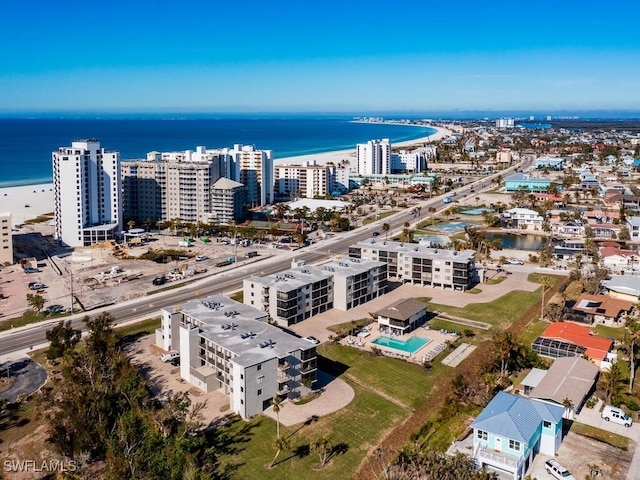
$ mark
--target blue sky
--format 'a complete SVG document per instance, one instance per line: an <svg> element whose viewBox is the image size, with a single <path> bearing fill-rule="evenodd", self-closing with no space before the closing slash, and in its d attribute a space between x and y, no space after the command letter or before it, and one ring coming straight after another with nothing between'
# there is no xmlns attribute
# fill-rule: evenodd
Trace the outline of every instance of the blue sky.
<svg viewBox="0 0 640 480"><path fill-rule="evenodd" d="M199 1L83 0L27 0L2 2L0 38L0 112L92 111L117 112L342 112L360 114L394 111L412 113L459 110L640 110L640 5L629 0L505 2L407 0L391 1L217 0Z"/></svg>

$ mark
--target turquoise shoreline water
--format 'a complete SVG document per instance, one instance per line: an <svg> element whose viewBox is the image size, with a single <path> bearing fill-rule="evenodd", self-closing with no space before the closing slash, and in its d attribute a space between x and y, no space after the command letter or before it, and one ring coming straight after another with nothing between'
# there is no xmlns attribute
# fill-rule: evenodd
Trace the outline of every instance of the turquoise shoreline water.
<svg viewBox="0 0 640 480"><path fill-rule="evenodd" d="M351 118L252 118L192 119L14 119L0 118L0 187L45 183L52 182L51 163L51 152L80 138L97 138L107 150L120 150L122 160L144 158L149 151L172 151L195 150L196 146L203 145L209 148L231 147L235 144L255 145L258 149L273 150L274 159L356 148L356 144L379 138L389 138L395 143L421 138L435 133L435 129L410 125L353 122Z"/></svg>

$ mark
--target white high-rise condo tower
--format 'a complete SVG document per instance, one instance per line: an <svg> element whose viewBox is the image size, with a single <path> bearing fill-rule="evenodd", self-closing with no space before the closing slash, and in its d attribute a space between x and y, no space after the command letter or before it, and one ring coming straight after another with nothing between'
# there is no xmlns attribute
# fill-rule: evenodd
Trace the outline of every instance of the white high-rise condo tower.
<svg viewBox="0 0 640 480"><path fill-rule="evenodd" d="M55 232L57 240L69 246L85 246L115 238L122 228L120 152L106 152L97 139L73 141L71 147L62 147L52 153L54 180Z"/></svg>
<svg viewBox="0 0 640 480"><path fill-rule="evenodd" d="M387 174L391 173L391 146L389 138L380 140L371 140L365 144L357 144L357 163L358 173L363 174Z"/></svg>

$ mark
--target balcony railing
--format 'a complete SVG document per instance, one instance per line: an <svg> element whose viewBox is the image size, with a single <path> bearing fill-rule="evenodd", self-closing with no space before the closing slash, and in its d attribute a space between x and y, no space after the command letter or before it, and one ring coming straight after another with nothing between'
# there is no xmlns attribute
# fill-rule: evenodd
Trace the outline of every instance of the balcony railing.
<svg viewBox="0 0 640 480"><path fill-rule="evenodd" d="M496 465L500 465L504 467L508 467L509 470L514 471L518 470L524 460L524 457L517 457L487 449L486 447L479 447L476 455L478 459L486 463Z"/></svg>

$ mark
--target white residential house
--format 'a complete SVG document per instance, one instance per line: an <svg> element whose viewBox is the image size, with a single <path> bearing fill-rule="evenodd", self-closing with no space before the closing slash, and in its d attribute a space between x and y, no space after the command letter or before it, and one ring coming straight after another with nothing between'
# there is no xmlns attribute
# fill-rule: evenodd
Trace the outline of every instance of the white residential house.
<svg viewBox="0 0 640 480"><path fill-rule="evenodd" d="M180 377L206 393L219 391L228 396L232 411L246 419L263 412L276 396L294 399L307 392L317 379L317 359L315 345L269 324L267 314L249 306L237 302L223 295L214 295L198 300L191 300L181 305L161 310L161 327L156 332L156 345L166 351L177 350L180 355Z"/></svg>
<svg viewBox="0 0 640 480"><path fill-rule="evenodd" d="M504 221L507 228L512 228L522 230L538 231L542 229L543 221L543 217L533 210L524 208L514 208L504 212L501 216Z"/></svg>
<svg viewBox="0 0 640 480"><path fill-rule="evenodd" d="M634 242L640 241L640 216L631 216L633 217L628 217L627 222L627 226L630 236L630 240Z"/></svg>

